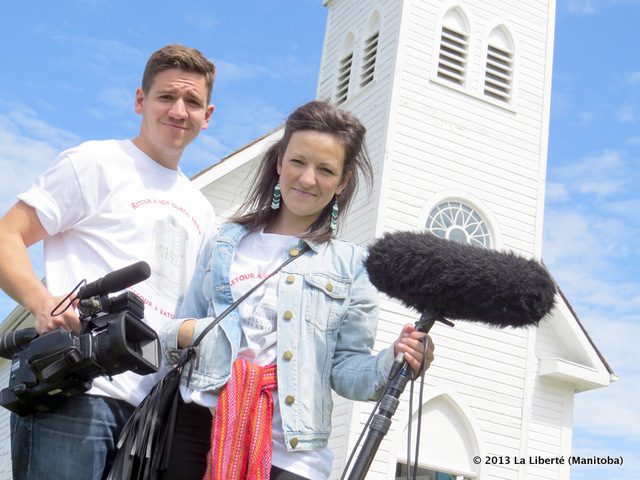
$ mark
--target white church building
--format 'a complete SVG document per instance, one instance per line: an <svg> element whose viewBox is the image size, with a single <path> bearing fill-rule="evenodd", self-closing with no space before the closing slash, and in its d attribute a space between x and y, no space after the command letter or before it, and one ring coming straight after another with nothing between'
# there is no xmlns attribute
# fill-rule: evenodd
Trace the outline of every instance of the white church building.
<svg viewBox="0 0 640 480"><path fill-rule="evenodd" d="M372 192L360 189L340 236L364 245L386 232L400 230L429 231L451 239L541 259L556 0L324 0L328 13L316 98L331 101L356 114L365 124L375 180ZM406 478L407 427L415 432L419 414L422 422L417 477L422 480L523 479L569 479L574 396L579 392L607 386L616 377L560 291L553 312L534 329L490 329L478 324L457 321L454 328L437 324L430 333L436 344L436 359L428 372L421 405L416 391L410 413L408 387L365 478L375 480ZM241 148L192 179L214 206L220 222L230 215L243 199L263 151L283 133L280 128ZM333 479L340 478L345 463L374 405L335 398L331 444L334 455ZM376 349L390 345L402 325L416 321L419 315L381 294L381 310ZM0 411L0 480L11 478L8 411ZM0 326L0 333L30 325L26 314L17 308ZM0 383L8 385L9 361L0 362ZM529 461L565 457L565 464Z"/></svg>

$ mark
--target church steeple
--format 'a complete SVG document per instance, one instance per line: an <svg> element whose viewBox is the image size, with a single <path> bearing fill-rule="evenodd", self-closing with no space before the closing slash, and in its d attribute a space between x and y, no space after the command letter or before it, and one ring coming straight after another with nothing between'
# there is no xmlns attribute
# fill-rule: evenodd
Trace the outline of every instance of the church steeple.
<svg viewBox="0 0 640 480"><path fill-rule="evenodd" d="M355 239L369 237L386 228L428 228L428 219L442 214L452 203L460 206L453 225L463 229L470 217L478 217L490 236L489 247L513 249L528 255L540 256L549 115L554 13L553 0L535 0L524 5L495 0L479 2L408 0L333 0L325 2L328 17L316 97L331 100L358 115L368 128L368 143L378 176L374 193L381 200L348 223L347 235Z"/></svg>

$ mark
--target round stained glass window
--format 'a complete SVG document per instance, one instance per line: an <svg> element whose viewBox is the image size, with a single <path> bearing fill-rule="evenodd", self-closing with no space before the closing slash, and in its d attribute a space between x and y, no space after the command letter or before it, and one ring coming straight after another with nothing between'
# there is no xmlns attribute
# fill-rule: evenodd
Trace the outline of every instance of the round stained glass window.
<svg viewBox="0 0 640 480"><path fill-rule="evenodd" d="M448 201L440 204L432 210L427 220L426 227L429 231L440 237L463 243L490 248L491 246L491 237L486 224L480 215L470 207L460 202L454 201Z"/></svg>

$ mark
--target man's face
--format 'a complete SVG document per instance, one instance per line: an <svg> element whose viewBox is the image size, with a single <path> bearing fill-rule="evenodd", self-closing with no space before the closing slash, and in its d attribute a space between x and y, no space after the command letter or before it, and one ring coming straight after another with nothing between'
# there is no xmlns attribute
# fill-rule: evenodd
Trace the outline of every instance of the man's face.
<svg viewBox="0 0 640 480"><path fill-rule="evenodd" d="M157 74L148 92L144 93L140 88L136 91L135 112L142 115L142 122L139 136L133 141L140 149L157 162L165 167L175 169L185 148L197 137L201 130L206 129L214 109L213 105L207 105L207 92L204 75L176 69L168 69Z"/></svg>

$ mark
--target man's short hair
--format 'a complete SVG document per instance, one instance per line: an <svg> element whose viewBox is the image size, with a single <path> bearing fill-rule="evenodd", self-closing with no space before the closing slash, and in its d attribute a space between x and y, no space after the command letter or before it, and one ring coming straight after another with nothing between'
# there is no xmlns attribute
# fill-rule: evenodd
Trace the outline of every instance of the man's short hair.
<svg viewBox="0 0 640 480"><path fill-rule="evenodd" d="M207 90L207 104L209 104L211 99L211 94L215 77L215 65L204 56L199 50L179 44L170 44L158 50L152 54L147 63L144 72L142 82L142 89L145 94L148 93L156 76L163 71L175 68L188 72L202 74L205 78L205 83Z"/></svg>

